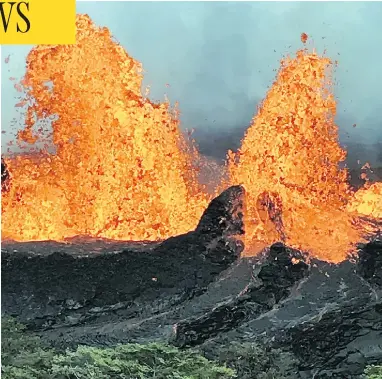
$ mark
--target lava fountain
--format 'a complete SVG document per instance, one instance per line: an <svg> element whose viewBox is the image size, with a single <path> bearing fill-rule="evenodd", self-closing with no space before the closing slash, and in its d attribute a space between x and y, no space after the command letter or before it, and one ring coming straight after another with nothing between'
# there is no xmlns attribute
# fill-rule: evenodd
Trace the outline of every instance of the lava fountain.
<svg viewBox="0 0 382 379"><path fill-rule="evenodd" d="M56 119L52 121L53 141L56 150L55 154L43 153L33 156L21 156L5 160L12 176L12 186L2 199L2 239L12 239L17 241L40 240L59 240L79 234L117 239L136 240L157 240L189 231L195 227L208 201L198 185L192 165L197 152L186 143L179 128L176 112L170 112L169 104L154 104L141 95L142 74L140 64L126 53L122 47L114 41L108 29L96 27L87 15L77 16L77 44L65 46L36 46L27 57L27 70L23 83L30 101L27 112L26 128L18 136L25 141L35 143L39 136L32 133L35 120L54 115Z"/></svg>
<svg viewBox="0 0 382 379"><path fill-rule="evenodd" d="M141 94L142 77L141 67L112 37L108 29L96 27L87 15L78 15L77 20L77 44L67 46L36 46L27 57L27 71L22 83L27 95L26 128L18 134L19 139L33 144L44 137L36 131L36 120L52 118L52 143L56 152L41 151L37 154L8 157L5 162L11 174L11 181L2 197L2 238L19 241L42 240L61 240L78 234L124 240L159 240L193 230L210 199L205 190L198 182L194 162L201 162L197 150L185 140L181 132L176 111L171 111L168 104L154 104ZM354 194L347 183L347 172L338 167L346 155L339 145L335 121L336 103L331 91L330 74L331 60L303 50L283 61L276 80L259 109L237 153L230 152L228 162L229 179L224 179L220 189L224 189L227 185L242 184L246 190L245 239L247 254L257 254L259 246L281 240L290 245L311 252L314 256L333 262L341 261L365 233L359 218L361 214L376 218L382 218L382 187L378 183Z"/></svg>
<svg viewBox="0 0 382 379"><path fill-rule="evenodd" d="M268 93L244 138L240 150L236 154L229 152L229 167L231 182L243 184L247 191L247 206L245 218L246 232L246 245L248 254L261 242L269 244L281 239L291 246L309 251L320 258L332 261L342 261L355 243L361 241L362 231L346 208L349 201L352 197L348 183L346 170L339 169L340 162L344 160L346 153L339 146L337 128L334 122L336 103L330 89L331 60L300 50L294 59L288 58L283 61L276 80ZM353 210L363 210L360 205L353 205ZM368 191L369 195L377 199L377 195ZM368 213L372 215L372 210L366 209Z"/></svg>

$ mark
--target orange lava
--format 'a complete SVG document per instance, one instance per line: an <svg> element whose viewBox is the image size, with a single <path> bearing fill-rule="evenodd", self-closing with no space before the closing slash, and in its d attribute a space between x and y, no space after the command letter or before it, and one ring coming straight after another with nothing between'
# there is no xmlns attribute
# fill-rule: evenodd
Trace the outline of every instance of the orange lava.
<svg viewBox="0 0 382 379"><path fill-rule="evenodd" d="M346 211L346 205L350 195L346 171L338 168L339 163L345 158L345 153L338 144L337 127L334 122L336 103L330 91L329 70L331 63L329 59L299 51L295 59L285 59L275 82L266 97L246 134L239 152L235 154L231 153L229 167L232 183L242 183L247 190L246 231L246 245L248 254L261 240L268 244L282 239L291 246L306 250L323 259L334 261L342 261L353 244L361 240L360 231L353 226L352 218ZM265 193L269 194L281 204L278 206L282 221L268 222L262 211L261 200ZM282 224L277 228L272 226L278 222Z"/></svg>
<svg viewBox="0 0 382 379"><path fill-rule="evenodd" d="M154 104L141 95L142 76L140 64L126 53L113 39L108 29L96 27L87 15L77 16L77 44L67 46L36 46L27 57L27 71L23 84L27 91L28 108L25 129L18 134L19 139L32 144L43 139L41 134L35 132L35 119L57 116L52 122L54 152L42 151L33 155L22 155L6 159L11 176L10 191L2 194L2 238L19 241L40 240L60 240L78 235L85 235L126 240L158 240L193 230L210 199L197 179L198 173L194 166L206 160L184 138L180 130L176 112L170 110L168 104ZM298 50L296 57L284 59L276 80L254 118L237 154L230 152L228 162L229 179L222 175L220 190L231 184L242 184L246 190L245 228L246 254L257 254L259 247L281 240L291 246L311 252L314 256L333 262L343 261L356 242L361 242L364 232L356 219L361 215L382 219L382 183L377 183L354 194L350 191L345 170L339 169L339 163L345 159L345 152L339 147L337 127L334 122L336 103L330 88L330 59ZM305 44L308 35L304 34L300 37Z"/></svg>
<svg viewBox="0 0 382 379"><path fill-rule="evenodd" d="M28 97L37 100L28 108L26 128L18 137L29 142L36 142L32 130L35 115L39 118L50 115L57 115L58 119L52 124L56 154L41 153L35 156L21 156L6 160L12 176L11 191L2 196L2 239L13 239L19 241L54 239L59 240L79 234L129 240L156 240L186 232L195 227L209 200L198 187L195 171L191 168L197 151L185 144L183 139L175 112L170 112L168 104L154 104L141 95L142 76L140 63L130 57L120 45L114 41L108 29L96 27L88 16L77 16L77 45L59 46L36 46L27 57L27 72L23 82L29 89ZM46 84L47 80L53 82L53 91Z"/></svg>
<svg viewBox="0 0 382 379"><path fill-rule="evenodd" d="M378 182L371 185L356 192L353 199L352 198L347 208L349 212L355 212L361 215L363 215L378 219L382 219L382 183Z"/></svg>
<svg viewBox="0 0 382 379"><path fill-rule="evenodd" d="M306 43L308 39L308 35L306 33L302 33L300 39L301 37L301 41L305 44Z"/></svg>

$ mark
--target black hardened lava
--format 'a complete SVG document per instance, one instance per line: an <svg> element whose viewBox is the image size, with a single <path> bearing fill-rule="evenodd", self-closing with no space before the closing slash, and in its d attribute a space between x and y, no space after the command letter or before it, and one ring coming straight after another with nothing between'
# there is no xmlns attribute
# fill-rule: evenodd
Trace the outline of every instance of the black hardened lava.
<svg viewBox="0 0 382 379"><path fill-rule="evenodd" d="M125 317L136 317L147 309L152 313L186 300L203 292L208 284L240 256L244 244L234 237L243 233L242 209L244 193L243 187L235 186L228 189L212 201L204 213L196 231L168 239L160 244L137 252L129 249L119 253L92 253L85 255L61 252L55 253L53 245L44 251L44 244L9 244L2 247L2 313L15 316L35 329L85 322L98 316L97 309L102 309L102 315L121 309L125 309ZM65 249L70 252L70 244ZM74 251L77 245L72 245Z"/></svg>
<svg viewBox="0 0 382 379"><path fill-rule="evenodd" d="M308 275L309 267L305 262L305 257L298 251L289 249L280 243L272 245L266 260L262 265L256 280L249 284L245 291L237 296L234 300L217 306L209 312L196 319L184 320L177 323L175 330L175 338L174 343L179 346L193 346L198 345L222 332L232 330L244 322L257 317L261 314L269 311L277 304L288 296L292 287L303 278Z"/></svg>
<svg viewBox="0 0 382 379"><path fill-rule="evenodd" d="M3 192L8 190L9 186L10 179L10 175L6 164L2 156L1 161L1 191Z"/></svg>
<svg viewBox="0 0 382 379"><path fill-rule="evenodd" d="M382 287L382 239L377 239L372 242L367 244L360 250L359 255L358 270L359 274L363 276L367 280L371 283L376 285Z"/></svg>
<svg viewBox="0 0 382 379"><path fill-rule="evenodd" d="M376 240L363 246L359 252L359 257L355 271L369 283L370 288L369 292L353 296L346 296L347 289L343 286L344 295L342 302L337 304L329 303L316 315L309 320L281 331L272 346L289 349L298 359L300 372L304 372L307 378L313 377L318 379L335 378L358 378L362 375L366 365L377 364L382 364L382 301L381 296L382 284L381 280L382 270L382 244L380 240Z"/></svg>
<svg viewBox="0 0 382 379"><path fill-rule="evenodd" d="M382 363L382 243L377 239L360 247L358 260L346 260L338 264L317 260L277 242L259 256L238 258L244 247L239 236L244 233L243 216L244 188L234 185L212 201L202 217L195 231L154 244L124 244L101 241L84 244L81 239L66 244L54 242L7 243L2 245L2 313L14 316L36 331L45 340L62 349L83 344L94 346L113 346L117 343L162 341L183 347L196 346L209 358L216 359L234 343L243 346L259 345L271 352L278 348L293 358L293 363L285 363L285 377L293 379L323 379L332 378L361 379L366 365Z"/></svg>

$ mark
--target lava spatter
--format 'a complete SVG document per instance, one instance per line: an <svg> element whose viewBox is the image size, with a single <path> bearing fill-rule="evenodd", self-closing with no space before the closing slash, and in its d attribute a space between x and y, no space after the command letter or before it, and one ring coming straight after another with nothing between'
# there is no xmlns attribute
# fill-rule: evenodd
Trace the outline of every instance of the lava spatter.
<svg viewBox="0 0 382 379"><path fill-rule="evenodd" d="M353 243L357 242L361 239L359 231L352 226L352 217L346 212L345 207L351 195L347 181L347 172L338 168L340 163L345 157L345 153L339 146L337 128L334 122L336 103L330 90L330 59L298 50L296 58L285 59L274 83L268 92L242 142L242 146L237 154L230 153L229 169L232 183L242 184L247 192L246 235L247 252L261 240L268 244L283 239L292 246L306 250L323 259L339 261L345 258ZM282 207L283 235L277 229L276 224L272 233L262 219L259 209L259 198L264 192L276 195Z"/></svg>
<svg viewBox="0 0 382 379"><path fill-rule="evenodd" d="M96 27L87 15L79 15L77 19L77 44L65 46L38 46L33 48L27 58L27 70L23 83L30 99L34 99L27 111L26 128L18 136L34 143L37 136L33 135L32 128L35 120L50 116L56 116L52 123L55 154L43 153L16 157L6 161L12 176L12 187L2 198L2 238L20 241L53 239L58 240L78 234L130 240L155 240L186 232L194 228L207 204L207 197L199 187L192 165L196 150L189 147L183 139L175 112L171 112L168 104L154 104L141 95L142 76L140 63L131 57L112 37L108 29Z"/></svg>
<svg viewBox="0 0 382 379"><path fill-rule="evenodd" d="M199 156L197 150L184 139L176 112L167 103L155 104L141 94L142 78L140 63L131 57L112 37L109 29L96 27L87 15L78 15L77 20L77 44L67 46L35 46L27 57L27 71L22 83L26 91L27 116L24 129L17 134L19 139L31 144L42 141L44 136L35 132L36 120L50 119L52 127L51 141L54 149L46 148L38 153L26 154L4 159L11 177L2 196L2 238L19 241L42 240L61 240L78 234L124 240L158 240L190 231L195 228L210 199L205 190L198 182L194 163L208 160ZM303 50L297 52L297 57L284 59L275 82L267 94L248 130L237 153L230 152L228 162L229 180L224 176L220 188L240 184L246 189L245 214L245 241L247 254L256 254L259 250L254 246L264 246L280 240L328 261L338 262L344 259L355 243L360 242L364 233L360 224L353 221L360 215L381 219L382 193L380 183L353 193L348 184L346 170L338 169L346 154L338 144L338 129L334 122L336 103L331 91L330 74L331 60Z"/></svg>

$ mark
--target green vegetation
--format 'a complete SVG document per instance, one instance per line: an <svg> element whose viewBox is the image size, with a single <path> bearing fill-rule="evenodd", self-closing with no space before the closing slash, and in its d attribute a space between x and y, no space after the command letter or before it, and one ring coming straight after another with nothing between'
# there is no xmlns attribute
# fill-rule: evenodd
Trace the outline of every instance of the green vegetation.
<svg viewBox="0 0 382 379"><path fill-rule="evenodd" d="M277 349L268 349L253 343L240 343L234 342L220 351L219 361L223 362L236 371L238 379L283 379L288 377L285 374L296 362L292 355Z"/></svg>
<svg viewBox="0 0 382 379"><path fill-rule="evenodd" d="M226 379L235 377L234 371L210 361L193 351L182 351L166 345L154 343L142 345L138 344L119 345L113 348L99 348L84 346L80 346L74 351L67 351L61 354L43 344L40 338L26 331L25 327L11 319L2 320L2 378L7 379L149 379Z"/></svg>
<svg viewBox="0 0 382 379"><path fill-rule="evenodd" d="M242 344L233 342L228 346L219 348L218 363L208 360L195 351L189 350L183 351L171 346L156 343L144 344L132 344L118 345L113 348L100 348L85 346L80 346L74 351L59 352L44 344L42 340L12 318L2 319L2 378L7 379L152 379L225 379L233 378L248 379L283 379L287 377L284 373L296 363L291 355L275 349L264 349L255 344L246 343ZM365 378L370 379L382 379L382 366L369 366L365 372Z"/></svg>
<svg viewBox="0 0 382 379"><path fill-rule="evenodd" d="M382 379L382 365L377 365L375 366L369 366L365 371L365 372L367 379Z"/></svg>

